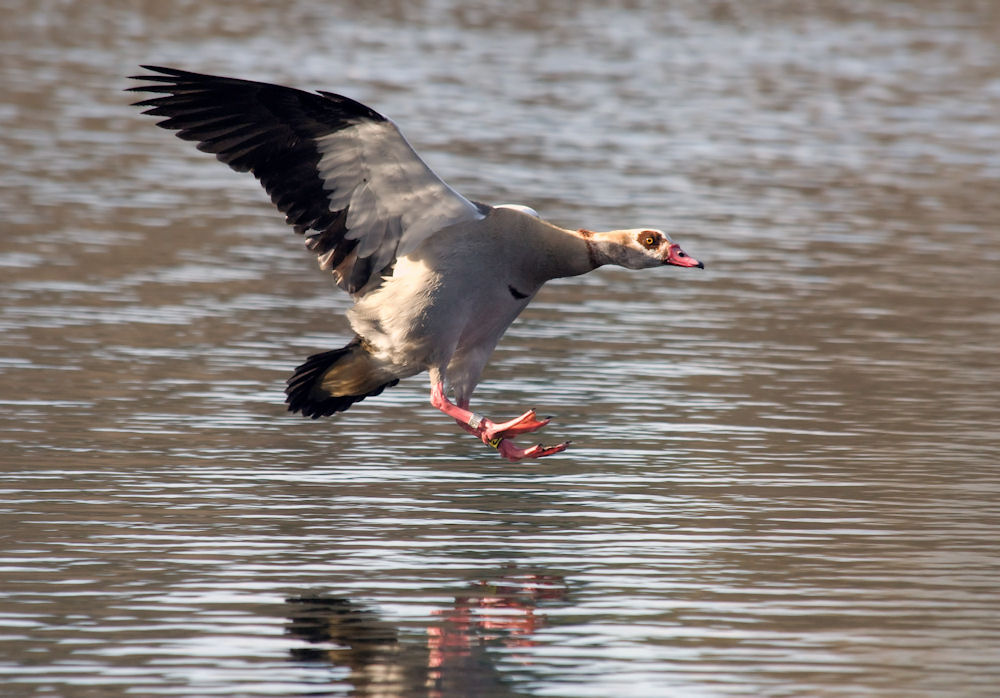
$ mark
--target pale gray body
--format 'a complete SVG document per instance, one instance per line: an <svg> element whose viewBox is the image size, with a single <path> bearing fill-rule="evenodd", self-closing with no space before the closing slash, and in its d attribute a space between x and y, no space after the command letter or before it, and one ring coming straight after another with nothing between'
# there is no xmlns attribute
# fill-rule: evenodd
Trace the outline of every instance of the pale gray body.
<svg viewBox="0 0 1000 698"><path fill-rule="evenodd" d="M450 226L434 234L412 253L397 260L393 274L378 289L361 298L347 315L355 332L371 342L373 354L402 378L428 370L445 378L460 403L467 403L497 342L545 282L537 250L524 243L522 230L545 224L523 212L495 207L484 220Z"/></svg>

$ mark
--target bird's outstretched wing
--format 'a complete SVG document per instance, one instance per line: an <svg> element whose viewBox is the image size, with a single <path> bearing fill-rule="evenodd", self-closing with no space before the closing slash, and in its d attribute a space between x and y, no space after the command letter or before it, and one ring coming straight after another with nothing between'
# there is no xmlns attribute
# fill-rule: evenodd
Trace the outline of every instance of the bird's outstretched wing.
<svg viewBox="0 0 1000 698"><path fill-rule="evenodd" d="M272 84L193 73L170 68L142 66L151 73L132 77L147 83L129 90L163 94L135 103L153 116L166 117L157 125L177 132L177 137L197 142L199 150L209 152L238 172L252 172L296 231L307 236L307 246L318 255L321 267L332 270L340 287L357 296L376 288L396 258L412 252L433 233L454 223L482 219L484 208L467 200L440 179L417 155L393 122L370 108L341 95L326 92L312 93Z"/></svg>

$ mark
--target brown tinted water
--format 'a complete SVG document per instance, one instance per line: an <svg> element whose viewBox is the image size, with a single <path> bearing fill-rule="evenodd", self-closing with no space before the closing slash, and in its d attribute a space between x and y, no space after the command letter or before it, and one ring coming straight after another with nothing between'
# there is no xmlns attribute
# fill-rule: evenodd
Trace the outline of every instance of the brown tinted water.
<svg viewBox="0 0 1000 698"><path fill-rule="evenodd" d="M0 683L2 696L226 695L603 696L989 696L1000 686L1000 272L1000 10L986 2L708 3L372 3L355 10L324 3L64 2L0 2L0 207ZM143 62L345 92L392 116L438 173L472 199L526 203L566 227L663 227L708 265L705 272L606 270L549 285L507 334L477 393L479 410L502 417L532 406L555 416L548 439L573 438L572 450L533 464L507 465L428 406L426 378L412 378L335 420L307 421L284 412L282 381L307 354L347 342L347 304L255 185L140 117L123 90Z"/></svg>

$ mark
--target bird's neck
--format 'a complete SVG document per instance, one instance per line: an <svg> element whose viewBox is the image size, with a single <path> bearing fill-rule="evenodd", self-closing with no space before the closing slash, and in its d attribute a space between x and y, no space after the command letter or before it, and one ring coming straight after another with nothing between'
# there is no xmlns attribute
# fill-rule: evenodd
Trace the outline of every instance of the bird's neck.
<svg viewBox="0 0 1000 698"><path fill-rule="evenodd" d="M587 273L603 265L621 263L616 254L620 247L617 232L596 232L584 229L573 231L553 226L553 230L549 230L545 233L547 253L544 265L549 278L571 277Z"/></svg>
<svg viewBox="0 0 1000 698"><path fill-rule="evenodd" d="M587 230L569 230L519 212L496 208L488 221L489 229L511 244L502 252L511 259L516 267L525 271L539 285L551 279L575 276L587 273L602 265L619 263L614 254L620 246L620 242L616 237L621 233L611 232L600 233Z"/></svg>

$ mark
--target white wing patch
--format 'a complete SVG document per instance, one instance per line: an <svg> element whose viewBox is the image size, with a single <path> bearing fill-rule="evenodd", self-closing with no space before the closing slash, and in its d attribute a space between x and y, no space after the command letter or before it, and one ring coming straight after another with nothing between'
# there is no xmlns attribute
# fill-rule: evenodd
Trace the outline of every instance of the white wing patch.
<svg viewBox="0 0 1000 698"><path fill-rule="evenodd" d="M407 255L437 231L460 222L480 220L484 217L477 206L459 194L439 178L418 156L395 125L388 120L382 122L362 121L315 140L321 154L318 171L329 197L331 211L347 209L345 239L359 241L354 252L358 259L371 257L373 274L377 274L395 258Z"/></svg>
<svg viewBox="0 0 1000 698"><path fill-rule="evenodd" d="M494 207L495 208L502 208L514 210L530 215L536 218L541 218L538 212L534 209L528 206L520 204L501 204Z"/></svg>

